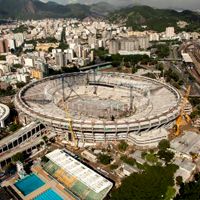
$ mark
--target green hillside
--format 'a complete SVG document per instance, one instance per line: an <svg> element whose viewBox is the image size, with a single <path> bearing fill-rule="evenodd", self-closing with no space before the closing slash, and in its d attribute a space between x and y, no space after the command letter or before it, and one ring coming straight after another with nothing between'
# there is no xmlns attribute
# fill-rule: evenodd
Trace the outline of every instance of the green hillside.
<svg viewBox="0 0 200 200"><path fill-rule="evenodd" d="M51 17L55 18L62 17L69 17L84 18L93 14L91 12L89 6L78 4L73 4L67 5L65 6L50 2L48 3L44 3L40 1L36 0L0 0L0 18L4 18L23 19L28 19L32 18L35 19L39 19L47 17Z"/></svg>
<svg viewBox="0 0 200 200"><path fill-rule="evenodd" d="M130 27L133 27L133 29L138 30L143 30L142 26L147 26L148 29L151 29L160 32L164 31L167 26L173 26L177 28L178 31L179 29L177 26L177 22L181 20L188 22L190 24L186 28L187 31L194 30L199 30L200 28L199 26L200 22L200 15L197 13L190 11L176 12L178 11L167 9L155 9L151 7L147 6L133 6L135 7L121 9L110 14L109 19L113 22L121 22Z"/></svg>

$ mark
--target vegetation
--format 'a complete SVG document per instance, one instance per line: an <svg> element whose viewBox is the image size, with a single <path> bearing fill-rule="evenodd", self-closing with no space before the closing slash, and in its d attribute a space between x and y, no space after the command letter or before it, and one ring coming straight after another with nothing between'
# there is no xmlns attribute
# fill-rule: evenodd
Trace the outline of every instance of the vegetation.
<svg viewBox="0 0 200 200"><path fill-rule="evenodd" d="M5 61L6 60L6 56L4 55L0 55L0 59L1 61Z"/></svg>
<svg viewBox="0 0 200 200"><path fill-rule="evenodd" d="M123 156L122 155L120 159L125 163L132 166L136 165L136 160L132 158L128 157L124 155Z"/></svg>
<svg viewBox="0 0 200 200"><path fill-rule="evenodd" d="M176 183L177 185L181 185L183 183L183 179L182 176L177 176L176 179Z"/></svg>
<svg viewBox="0 0 200 200"><path fill-rule="evenodd" d="M6 166L5 173L6 174L11 174L16 171L16 165L12 163L10 163Z"/></svg>
<svg viewBox="0 0 200 200"><path fill-rule="evenodd" d="M119 166L116 164L112 164L111 166L110 164L110 169L113 170L117 169Z"/></svg>
<svg viewBox="0 0 200 200"><path fill-rule="evenodd" d="M167 163L171 162L171 161L174 157L174 153L168 150L159 150L158 153L159 158L163 160Z"/></svg>
<svg viewBox="0 0 200 200"><path fill-rule="evenodd" d="M78 68L76 66L72 67L68 68L70 67L62 67L62 69L60 70L55 70L51 68L49 68L49 76L54 75L63 74L64 73L68 73L79 72L80 71L79 68Z"/></svg>
<svg viewBox="0 0 200 200"><path fill-rule="evenodd" d="M7 90L1 89L0 90L0 97L9 96L14 95L15 94L15 90L12 89L12 86L8 87Z"/></svg>
<svg viewBox="0 0 200 200"><path fill-rule="evenodd" d="M107 165L111 163L112 159L110 155L104 154L99 154L98 157L99 162L105 165Z"/></svg>
<svg viewBox="0 0 200 200"><path fill-rule="evenodd" d="M189 100L193 107L200 105L200 98L196 97L192 97L192 99L190 96Z"/></svg>
<svg viewBox="0 0 200 200"><path fill-rule="evenodd" d="M143 64L147 64L153 61L155 61L147 55L126 55L114 54L109 56L108 56L103 60L112 62L113 67L117 67L122 65L123 63L123 66L130 68L134 66L139 63Z"/></svg>
<svg viewBox="0 0 200 200"><path fill-rule="evenodd" d="M31 19L52 18L77 18L82 19L88 16L91 16L90 6L78 4L69 4L65 6L54 3L48 2L50 3L44 3L41 1L18 0L9 0L3 1L5 0L0 0L1 9L0 12L0 17L4 19L6 18L23 19Z"/></svg>
<svg viewBox="0 0 200 200"><path fill-rule="evenodd" d="M20 64L13 64L13 66L11 67L18 69L19 68L20 69L24 67Z"/></svg>
<svg viewBox="0 0 200 200"><path fill-rule="evenodd" d="M109 53L107 49L106 51L103 47L101 47L97 49L94 49L95 56L99 57L101 60L105 60Z"/></svg>
<svg viewBox="0 0 200 200"><path fill-rule="evenodd" d="M45 156L43 156L41 159L42 162L46 163L50 160Z"/></svg>
<svg viewBox="0 0 200 200"><path fill-rule="evenodd" d="M160 141L158 145L159 150L165 150L169 148L170 148L170 144L169 140L165 139L164 139Z"/></svg>
<svg viewBox="0 0 200 200"><path fill-rule="evenodd" d="M196 174L198 175L195 175L195 180L191 182L183 183L180 185L179 195L178 193L177 196L173 199L176 200L195 200L199 199L200 195L200 174Z"/></svg>
<svg viewBox="0 0 200 200"><path fill-rule="evenodd" d="M23 125L19 124L14 123L10 125L9 130L9 131L14 132L21 128L22 126Z"/></svg>
<svg viewBox="0 0 200 200"><path fill-rule="evenodd" d="M69 48L69 45L66 43L61 42L58 47L60 50L61 48L63 52L64 50Z"/></svg>
<svg viewBox="0 0 200 200"><path fill-rule="evenodd" d="M47 144L49 140L47 136L45 136L47 135L43 136L43 139L46 144Z"/></svg>
<svg viewBox="0 0 200 200"><path fill-rule="evenodd" d="M24 25L20 25L20 26L14 29L13 32L14 33L20 33L27 32L28 31L28 27Z"/></svg>
<svg viewBox="0 0 200 200"><path fill-rule="evenodd" d="M25 86L27 84L24 82L17 82L16 85L18 89L19 87L19 89Z"/></svg>
<svg viewBox="0 0 200 200"><path fill-rule="evenodd" d="M47 37L45 38L37 39L36 42L43 43L57 43L58 42L56 38L52 37Z"/></svg>
<svg viewBox="0 0 200 200"><path fill-rule="evenodd" d="M126 178L122 181L122 185L117 189L112 192L111 196L111 200L143 200L141 199L148 200L153 200L170 199L172 198L174 194L174 189L173 192L171 190L174 185L174 174L178 168L176 165L168 165L164 167L158 166L149 166L147 165L142 173L134 173L130 176Z"/></svg>
<svg viewBox="0 0 200 200"><path fill-rule="evenodd" d="M197 12L187 11L179 12L174 10L164 9L158 9L147 6L135 6L133 7L124 8L118 11L116 11L110 14L109 18L112 22L116 22L121 20L125 22L128 27L132 27L135 30L139 30L141 31L146 29L142 26L147 26L146 30L147 29L154 30L160 32L161 32L165 31L165 27L172 26L176 28L176 31L181 31L185 30L189 31L198 31L199 29L198 22L199 24L200 17ZM178 28L177 23L179 20L188 22L189 24L186 28L182 29Z"/></svg>
<svg viewBox="0 0 200 200"><path fill-rule="evenodd" d="M190 115L191 118L194 119L195 119L195 118L200 116L200 98L195 97L193 98L189 98L189 100L193 107L193 111Z"/></svg>
<svg viewBox="0 0 200 200"><path fill-rule="evenodd" d="M156 55L157 53L158 58L165 58L169 56L170 52L169 45L167 44L159 44L154 47L158 50L156 50Z"/></svg>
<svg viewBox="0 0 200 200"><path fill-rule="evenodd" d="M121 140L118 146L118 149L123 152L126 151L126 150L128 147L127 141L126 143L124 140L122 142Z"/></svg>
<svg viewBox="0 0 200 200"><path fill-rule="evenodd" d="M147 153L145 157L146 160L151 163L157 163L158 159L154 153Z"/></svg>
<svg viewBox="0 0 200 200"><path fill-rule="evenodd" d="M169 82L175 87L179 89L182 84L183 86L183 82L184 83L182 79L180 79L179 75L174 71L170 68L169 70L165 71L164 75L166 79L167 82Z"/></svg>
<svg viewBox="0 0 200 200"><path fill-rule="evenodd" d="M25 154L20 152L16 154L12 157L13 162L14 161L15 162L19 161L23 163L26 158Z"/></svg>

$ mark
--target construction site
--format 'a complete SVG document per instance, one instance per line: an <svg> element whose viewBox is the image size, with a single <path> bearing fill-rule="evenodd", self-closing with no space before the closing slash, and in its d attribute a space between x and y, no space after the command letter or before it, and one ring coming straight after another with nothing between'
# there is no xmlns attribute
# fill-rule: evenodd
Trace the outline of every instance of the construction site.
<svg viewBox="0 0 200 200"><path fill-rule="evenodd" d="M160 130L166 127L169 128L174 124L181 111L182 102L182 98L179 92L174 88L168 84L161 82L157 80L130 74L114 73L106 73L91 71L89 72L83 72L58 75L42 79L42 80L28 84L15 96L15 104L18 109L21 122L26 125L31 121L38 120L51 130L52 130L58 135L62 136L68 140L76 140L83 143L93 143L106 141L129 140L138 145L142 145L154 143L168 136Z"/></svg>

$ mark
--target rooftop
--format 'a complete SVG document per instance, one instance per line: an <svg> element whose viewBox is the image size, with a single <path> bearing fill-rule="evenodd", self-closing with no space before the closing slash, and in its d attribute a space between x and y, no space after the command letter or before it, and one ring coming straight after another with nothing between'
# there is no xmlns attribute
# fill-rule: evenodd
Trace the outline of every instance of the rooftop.
<svg viewBox="0 0 200 200"><path fill-rule="evenodd" d="M98 193L106 189L107 188L111 188L113 184L105 178L100 175L80 162L75 159L68 154L63 150L61 150L57 149L50 153L45 156L48 158L57 165L72 176L76 177L80 182L84 184L92 190L97 193Z"/></svg>
<svg viewBox="0 0 200 200"><path fill-rule="evenodd" d="M187 155L191 155L189 154L192 153L190 152L199 154L200 152L200 135L197 134L197 133L189 131L185 132L183 132L185 133L181 136L174 139L171 143L171 148L177 152L182 153Z"/></svg>

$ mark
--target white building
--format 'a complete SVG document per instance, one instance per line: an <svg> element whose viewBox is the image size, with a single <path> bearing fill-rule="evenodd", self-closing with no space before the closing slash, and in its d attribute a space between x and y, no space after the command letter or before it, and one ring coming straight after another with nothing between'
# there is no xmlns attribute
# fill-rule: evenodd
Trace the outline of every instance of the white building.
<svg viewBox="0 0 200 200"><path fill-rule="evenodd" d="M175 35L175 31L174 27L167 27L165 33L167 38L171 38L170 39L174 37Z"/></svg>

